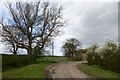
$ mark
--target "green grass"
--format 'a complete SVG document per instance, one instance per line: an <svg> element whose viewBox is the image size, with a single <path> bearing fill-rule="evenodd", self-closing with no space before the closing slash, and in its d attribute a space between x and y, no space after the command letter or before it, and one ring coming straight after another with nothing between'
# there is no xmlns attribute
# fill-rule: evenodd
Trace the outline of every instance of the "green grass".
<svg viewBox="0 0 120 80"><path fill-rule="evenodd" d="M53 64L53 62L38 62L35 64L33 64L21 67L7 70L2 73L3 78L44 78L45 76L44 75L44 71L47 66L51 64Z"/></svg>
<svg viewBox="0 0 120 80"><path fill-rule="evenodd" d="M119 76L120 74L107 70L105 70L98 66L94 65L81 64L80 63L77 67L82 71L87 74L97 78L118 78L118 74Z"/></svg>
<svg viewBox="0 0 120 80"><path fill-rule="evenodd" d="M58 61L68 61L66 57L59 56L61 57L55 56L45 56L41 57L38 57L37 62L33 63L35 64L25 65L27 66L23 65L22 67L6 67L8 68L4 70L2 74L2 77L5 78L44 78L45 76L44 75L44 71L46 67L52 64L55 64L57 60Z"/></svg>
<svg viewBox="0 0 120 80"><path fill-rule="evenodd" d="M44 75L44 71L46 67L52 64L55 64L57 60L58 61L67 61L67 58L65 57L59 56L61 57L55 56L45 56L41 57L38 57L37 62L33 63L35 64L26 65L28 66L16 67L8 67L4 72L3 70L2 77L5 78L44 78L45 76Z"/></svg>
<svg viewBox="0 0 120 80"><path fill-rule="evenodd" d="M38 60L39 61L68 61L67 57L59 56L41 56L43 57L38 57L37 61Z"/></svg>

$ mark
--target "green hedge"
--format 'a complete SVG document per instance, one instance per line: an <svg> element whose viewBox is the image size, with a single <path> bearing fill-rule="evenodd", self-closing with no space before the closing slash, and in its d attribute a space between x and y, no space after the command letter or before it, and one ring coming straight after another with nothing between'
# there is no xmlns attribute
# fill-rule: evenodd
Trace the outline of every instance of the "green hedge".
<svg viewBox="0 0 120 80"><path fill-rule="evenodd" d="M109 70L115 71L115 72L120 72L120 62L119 62L120 61L119 59L120 59L120 54L118 54L117 52L116 53L113 53L112 51L107 51L108 50L104 51L103 55L100 56L98 53L94 53L94 52L93 53L88 53L87 60L89 65L99 65L99 66L102 66L104 69L109 69ZM103 56L101 57L101 56Z"/></svg>
<svg viewBox="0 0 120 80"><path fill-rule="evenodd" d="M7 67L14 66L12 67L20 66L24 65L29 64L29 60L27 55L9 55L3 54L2 57L2 68L5 69Z"/></svg>

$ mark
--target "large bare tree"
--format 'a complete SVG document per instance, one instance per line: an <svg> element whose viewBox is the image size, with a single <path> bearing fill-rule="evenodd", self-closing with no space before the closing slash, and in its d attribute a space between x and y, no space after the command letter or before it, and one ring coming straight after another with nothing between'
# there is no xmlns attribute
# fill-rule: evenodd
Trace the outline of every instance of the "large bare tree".
<svg viewBox="0 0 120 80"><path fill-rule="evenodd" d="M13 43L19 48L21 48L26 49L30 60L32 60L33 53L33 49L36 45L40 47L39 49L43 49L46 44L49 38L51 38L59 33L59 28L63 26L64 24L64 22L62 16L62 6L56 6L55 4L47 2L41 2L37 1L39 2L24 2L26 3L21 2L17 2L14 4L13 4L9 2L7 3L7 7L9 11L9 13L11 17L11 19L9 19L10 24L5 22L6 21L2 20L0 22L2 26L4 34L6 31L6 35L8 35L8 37L7 38L3 36L9 43ZM11 28L15 29L14 32L14 34L12 30L8 30ZM3 18L4 20L4 15ZM12 37L9 37L10 36ZM12 41L14 42L11 42Z"/></svg>

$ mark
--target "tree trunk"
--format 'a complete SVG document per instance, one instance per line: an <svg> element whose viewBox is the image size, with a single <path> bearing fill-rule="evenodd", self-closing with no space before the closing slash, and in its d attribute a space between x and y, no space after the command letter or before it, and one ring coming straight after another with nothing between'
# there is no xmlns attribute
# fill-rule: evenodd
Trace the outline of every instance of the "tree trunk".
<svg viewBox="0 0 120 80"><path fill-rule="evenodd" d="M33 61L32 52L32 48L28 48L28 50L27 50L29 62L32 63Z"/></svg>
<svg viewBox="0 0 120 80"><path fill-rule="evenodd" d="M17 55L17 52L15 51L12 53L15 55Z"/></svg>
<svg viewBox="0 0 120 80"><path fill-rule="evenodd" d="M30 63L31 63L36 60L37 56L33 51L32 48L28 48L30 49L27 49L28 57Z"/></svg>
<svg viewBox="0 0 120 80"><path fill-rule="evenodd" d="M71 53L71 57L73 57L73 53Z"/></svg>
<svg viewBox="0 0 120 80"><path fill-rule="evenodd" d="M28 33L29 35L28 39L29 39L28 43L29 47L28 45L28 51L27 49L28 53L28 58L31 64L33 62L33 58L32 51L32 35L29 31Z"/></svg>

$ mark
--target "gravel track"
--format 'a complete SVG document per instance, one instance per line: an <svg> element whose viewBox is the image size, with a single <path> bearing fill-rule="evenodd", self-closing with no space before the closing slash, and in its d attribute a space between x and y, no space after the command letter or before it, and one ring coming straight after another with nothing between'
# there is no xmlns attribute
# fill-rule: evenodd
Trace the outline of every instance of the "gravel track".
<svg viewBox="0 0 120 80"><path fill-rule="evenodd" d="M79 61L75 62L64 62L60 63L55 66L55 76L54 74L53 78L91 78L89 76L82 72L83 71L78 70L76 65L80 64L81 62L82 61Z"/></svg>

